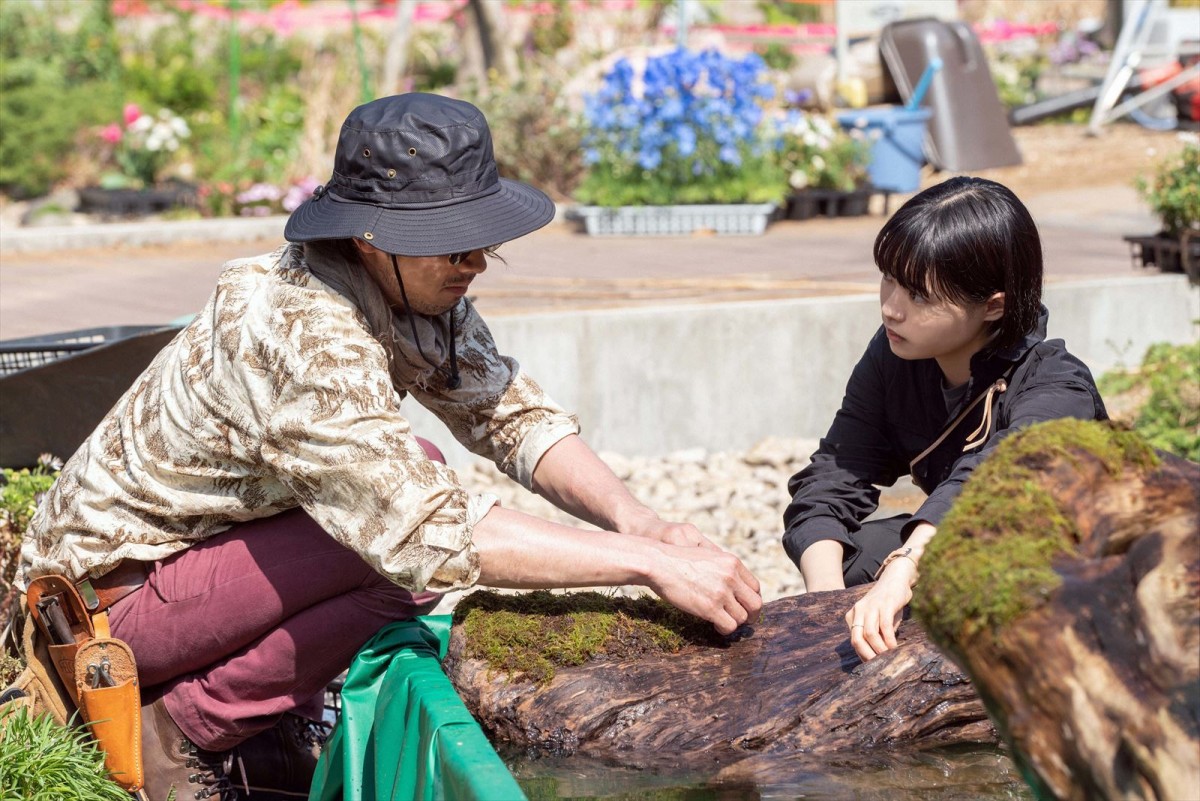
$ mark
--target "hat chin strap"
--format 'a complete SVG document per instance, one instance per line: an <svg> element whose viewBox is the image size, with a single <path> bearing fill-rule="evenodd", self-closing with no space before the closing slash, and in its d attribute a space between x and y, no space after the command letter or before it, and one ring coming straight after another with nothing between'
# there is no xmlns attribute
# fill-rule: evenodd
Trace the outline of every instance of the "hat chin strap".
<svg viewBox="0 0 1200 801"><path fill-rule="evenodd" d="M438 373L444 373L444 366L434 364L423 351L413 317L414 313L409 302L395 255L389 254L406 312L415 344L421 357ZM449 351L450 369L449 374L446 378L446 388L450 390L457 390L462 383L457 364L455 343L456 335L454 308L449 310L450 318L450 346Z"/></svg>

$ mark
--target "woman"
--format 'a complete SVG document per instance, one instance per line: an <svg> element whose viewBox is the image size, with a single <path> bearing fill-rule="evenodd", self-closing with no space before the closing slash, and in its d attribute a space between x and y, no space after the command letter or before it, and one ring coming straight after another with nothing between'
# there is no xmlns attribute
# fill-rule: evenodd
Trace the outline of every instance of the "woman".
<svg viewBox="0 0 1200 801"><path fill-rule="evenodd" d="M970 473L1006 434L1036 422L1056 418L1106 419L1105 409L1088 368L1066 350L1061 340L1045 340L1048 313L1041 303L1043 269L1040 237L1028 210L1007 187L988 180L960 176L913 196L884 226L875 240L874 259L882 274L880 296L883 323L851 375L842 405L810 465L788 481L792 500L785 512L784 549L800 569L810 592L876 582L846 615L852 645L866 661L897 645L895 635L926 546ZM878 485L889 485L906 473L929 496L915 514L864 522L878 506Z"/></svg>

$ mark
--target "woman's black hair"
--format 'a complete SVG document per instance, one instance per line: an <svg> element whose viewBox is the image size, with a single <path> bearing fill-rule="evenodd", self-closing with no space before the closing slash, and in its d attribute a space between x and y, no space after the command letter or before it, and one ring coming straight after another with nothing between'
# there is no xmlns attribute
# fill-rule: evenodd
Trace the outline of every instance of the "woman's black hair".
<svg viewBox="0 0 1200 801"><path fill-rule="evenodd" d="M983 303L996 292L1004 292L1005 304L1003 317L996 324L991 347L1004 348L1014 345L1035 328L1040 314L1043 270L1043 257L1039 233L1030 213L1010 189L994 181L971 177L956 177L923 191L906 202L882 228L874 244L873 255L879 270L913 293L935 296L959 305Z"/></svg>

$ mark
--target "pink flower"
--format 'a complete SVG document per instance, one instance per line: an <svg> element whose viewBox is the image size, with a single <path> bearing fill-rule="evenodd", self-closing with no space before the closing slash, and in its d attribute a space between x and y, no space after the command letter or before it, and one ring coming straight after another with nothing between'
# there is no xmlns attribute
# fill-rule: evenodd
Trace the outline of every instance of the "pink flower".
<svg viewBox="0 0 1200 801"><path fill-rule="evenodd" d="M106 126L101 130L100 135L103 140L110 144L115 144L121 141L123 134L121 127L115 123Z"/></svg>
<svg viewBox="0 0 1200 801"><path fill-rule="evenodd" d="M142 116L142 113L138 105L133 103L130 103L125 105L123 113L124 115L124 121L126 126L130 125Z"/></svg>

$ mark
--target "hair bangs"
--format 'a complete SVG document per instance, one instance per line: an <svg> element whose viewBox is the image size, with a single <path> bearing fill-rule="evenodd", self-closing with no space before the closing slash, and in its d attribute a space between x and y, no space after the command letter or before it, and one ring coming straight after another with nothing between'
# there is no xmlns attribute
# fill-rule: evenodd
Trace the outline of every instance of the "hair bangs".
<svg viewBox="0 0 1200 801"><path fill-rule="evenodd" d="M887 222L877 237L873 251L874 260L880 271L909 291L927 297L934 297L963 305L970 300L952 275L959 265L961 250L956 238L930 232L929 221L921 216L903 216L898 214Z"/></svg>

